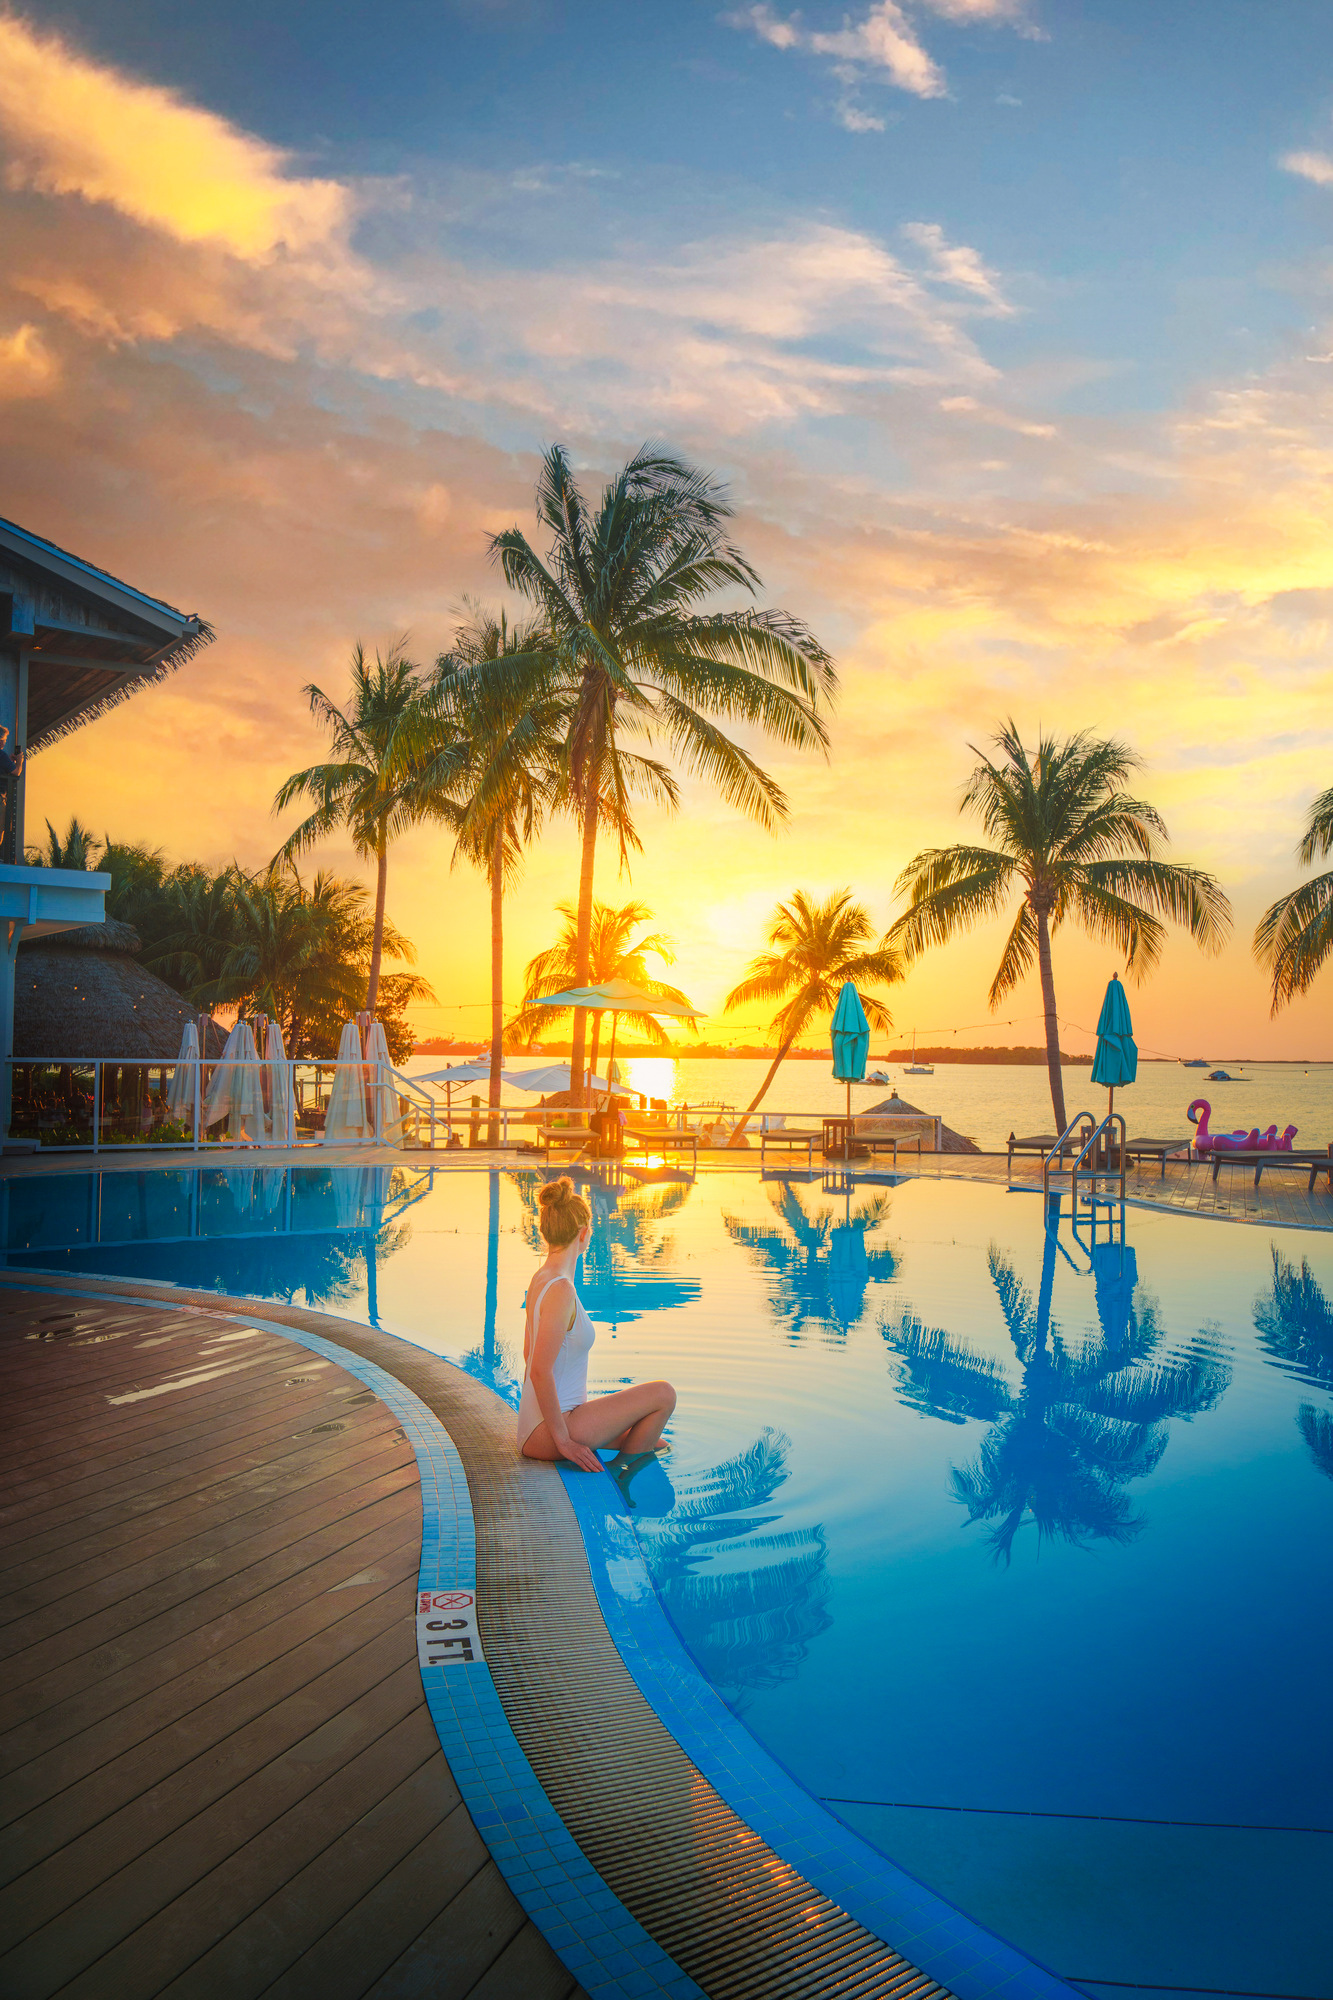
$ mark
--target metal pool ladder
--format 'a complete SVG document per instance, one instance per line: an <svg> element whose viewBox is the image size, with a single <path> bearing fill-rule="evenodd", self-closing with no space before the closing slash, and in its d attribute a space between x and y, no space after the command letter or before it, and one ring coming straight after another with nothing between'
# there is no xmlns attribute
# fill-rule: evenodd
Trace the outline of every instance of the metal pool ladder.
<svg viewBox="0 0 1333 2000"><path fill-rule="evenodd" d="M1077 1209L1080 1177L1088 1183L1086 1200L1092 1202L1097 1181L1118 1178L1121 1203L1125 1200L1127 1127L1121 1113L1108 1113L1092 1131L1074 1160L1070 1169L1072 1206ZM1078 1130L1091 1122L1093 1114L1080 1111L1071 1121L1043 1162L1043 1194L1049 1198L1051 1171L1062 1172L1064 1154L1067 1146ZM1113 1127L1119 1127L1119 1147L1113 1155L1111 1144ZM1113 1167L1109 1163L1113 1156L1119 1163Z"/></svg>

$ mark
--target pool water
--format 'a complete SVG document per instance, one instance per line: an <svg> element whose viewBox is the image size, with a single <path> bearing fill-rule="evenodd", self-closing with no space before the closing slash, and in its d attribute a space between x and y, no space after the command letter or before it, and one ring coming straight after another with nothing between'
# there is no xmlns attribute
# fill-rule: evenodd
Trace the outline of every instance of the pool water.
<svg viewBox="0 0 1333 2000"><path fill-rule="evenodd" d="M1046 1226L1040 1196L959 1181L761 1177L751 1167L593 1190L598 1225L582 1284L598 1333L589 1380L594 1393L646 1375L669 1375L680 1392L670 1459L630 1488L637 1534L666 1610L703 1672L766 1748L868 1841L976 1918L1091 1994L1207 1992L1333 2000L1333 1238L1137 1211L1099 1210L1095 1227ZM8 1265L129 1275L291 1300L372 1319L456 1361L515 1402L525 1286L537 1258L536 1171L203 1168L7 1180L0 1187Z"/></svg>

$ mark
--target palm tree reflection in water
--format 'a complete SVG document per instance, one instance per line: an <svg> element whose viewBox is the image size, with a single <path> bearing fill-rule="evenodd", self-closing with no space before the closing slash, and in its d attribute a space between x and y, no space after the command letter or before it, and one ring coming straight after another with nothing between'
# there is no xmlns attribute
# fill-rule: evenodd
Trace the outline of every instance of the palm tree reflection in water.
<svg viewBox="0 0 1333 2000"><path fill-rule="evenodd" d="M853 1208L849 1192L841 1219L833 1207L808 1212L795 1187L786 1180L766 1190L780 1225L750 1223L727 1213L722 1217L731 1239L751 1251L766 1280L770 1313L798 1340L809 1322L823 1326L834 1345L844 1342L848 1328L860 1318L869 1281L887 1282L895 1276L898 1260L892 1245L866 1240L888 1218L890 1203L884 1192L861 1199Z"/></svg>
<svg viewBox="0 0 1333 2000"><path fill-rule="evenodd" d="M940 1329L928 1328L907 1311L880 1329L900 1364L899 1399L919 1413L958 1423L972 1418L992 1425L973 1463L951 1471L951 1488L972 1522L994 1522L989 1539L996 1560L1009 1564L1020 1527L1035 1524L1038 1540L1059 1539L1084 1548L1099 1539L1127 1544L1144 1526L1123 1487L1153 1471L1167 1446L1170 1419L1185 1420L1216 1405L1230 1382L1230 1371L1205 1335L1190 1353L1165 1362L1154 1359L1165 1338L1155 1302L1134 1288L1133 1250L1127 1246L1102 1246L1101 1270L1095 1268L1100 1338L1068 1341L1050 1315L1056 1236L1048 1227L1037 1300L996 1245L988 1249L988 1269L1022 1376L1016 1388L1005 1368ZM1115 1261L1125 1263L1117 1283Z"/></svg>
<svg viewBox="0 0 1333 2000"><path fill-rule="evenodd" d="M1299 1270L1273 1246L1271 1250L1273 1274L1269 1288L1256 1299L1252 1313L1261 1344L1277 1364L1327 1391L1333 1391L1333 1308L1304 1257ZM1318 1470L1333 1479L1333 1413L1310 1403L1302 1403L1296 1420Z"/></svg>
<svg viewBox="0 0 1333 2000"><path fill-rule="evenodd" d="M737 1712L743 1712L749 1693L794 1678L813 1638L830 1627L825 1533L821 1526L767 1534L780 1515L747 1511L767 1506L788 1475L789 1438L781 1432L767 1427L747 1450L676 1486L676 1505L667 1517L636 1519L636 1531L654 1582L672 1619L707 1678Z"/></svg>

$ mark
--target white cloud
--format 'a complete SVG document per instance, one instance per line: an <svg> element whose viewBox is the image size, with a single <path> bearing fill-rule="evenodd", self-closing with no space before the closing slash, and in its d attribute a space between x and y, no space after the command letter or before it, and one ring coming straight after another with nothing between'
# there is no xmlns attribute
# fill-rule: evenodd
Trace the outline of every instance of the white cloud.
<svg viewBox="0 0 1333 2000"><path fill-rule="evenodd" d="M1322 186L1333 186L1333 157L1313 150L1291 152L1283 156L1279 163L1285 170Z"/></svg>
<svg viewBox="0 0 1333 2000"><path fill-rule="evenodd" d="M772 48L834 59L834 72L845 85L855 84L862 72L925 100L948 95L944 73L922 42L905 7L896 0L875 0L863 17L854 21L846 16L837 30L809 27L800 11L781 16L764 0L753 0L753 4L720 17L729 26L752 33ZM1025 0L913 0L953 23L989 22L1036 34L1027 24ZM849 89L835 104L834 116L849 132L883 131L885 123L862 109Z"/></svg>
<svg viewBox="0 0 1333 2000"><path fill-rule="evenodd" d="M725 17L729 25L749 30L773 47L832 57L841 62L854 62L884 73L894 86L926 99L946 95L944 76L918 39L901 7L893 0L878 0L860 22L845 21L842 28L832 32L806 29L799 14L778 17L767 4L756 4Z"/></svg>
<svg viewBox="0 0 1333 2000"><path fill-rule="evenodd" d="M838 122L847 131L858 134L870 131L883 132L886 128L886 121L867 112L851 99L843 98L838 101L834 114Z"/></svg>
<svg viewBox="0 0 1333 2000"><path fill-rule="evenodd" d="M966 245L948 243L939 224L910 223L903 226L903 234L926 252L936 275L941 282L973 294L995 312L1007 315L1013 310L1000 294L994 274L985 266L976 250Z"/></svg>

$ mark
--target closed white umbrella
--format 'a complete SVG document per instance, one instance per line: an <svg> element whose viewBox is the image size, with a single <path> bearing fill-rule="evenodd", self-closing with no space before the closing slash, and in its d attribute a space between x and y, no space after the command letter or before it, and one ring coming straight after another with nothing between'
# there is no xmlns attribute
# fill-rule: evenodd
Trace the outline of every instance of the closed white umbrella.
<svg viewBox="0 0 1333 2000"><path fill-rule="evenodd" d="M175 1118L192 1121L195 1097L195 1077L199 1054L199 1040L196 1025L190 1021L184 1029L176 1066L173 1071L166 1095L167 1108Z"/></svg>
<svg viewBox="0 0 1333 2000"><path fill-rule="evenodd" d="M283 1036L277 1021L269 1020L264 1051L269 1089L268 1144L283 1147L289 1143L291 1123L291 1082Z"/></svg>
<svg viewBox="0 0 1333 2000"><path fill-rule="evenodd" d="M252 1031L247 1021L239 1020L228 1037L222 1056L210 1082L202 1122L208 1128L226 1118L230 1138L257 1145L263 1141L265 1122L259 1060Z"/></svg>
<svg viewBox="0 0 1333 2000"><path fill-rule="evenodd" d="M366 1060L370 1067L371 1133L384 1145L401 1144L403 1120L385 1033L381 1022L375 1021L370 1025L366 1045Z"/></svg>
<svg viewBox="0 0 1333 2000"><path fill-rule="evenodd" d="M330 1098L327 1109L323 1143L329 1145L370 1143L373 1139L373 1129L367 1117L364 1072L359 1031L354 1021L343 1026Z"/></svg>

